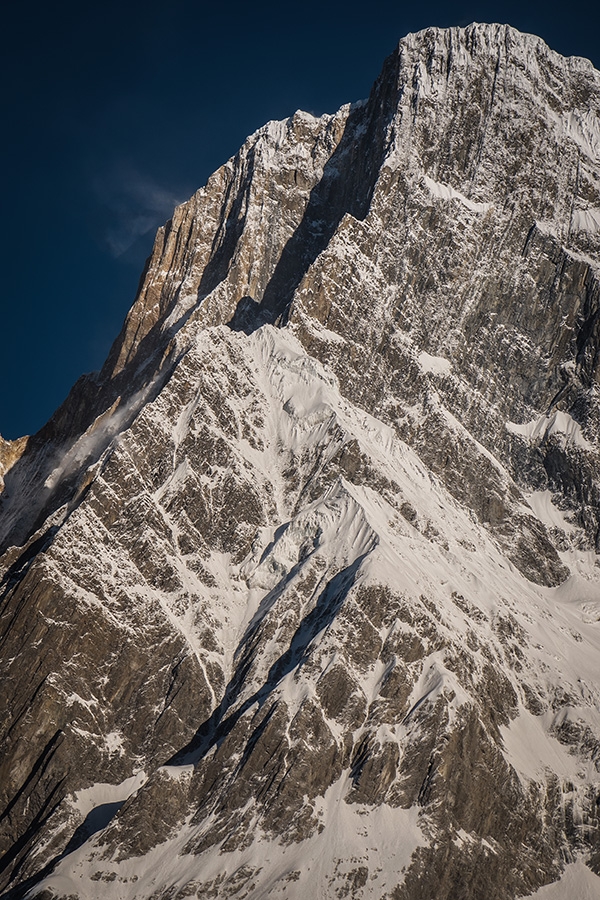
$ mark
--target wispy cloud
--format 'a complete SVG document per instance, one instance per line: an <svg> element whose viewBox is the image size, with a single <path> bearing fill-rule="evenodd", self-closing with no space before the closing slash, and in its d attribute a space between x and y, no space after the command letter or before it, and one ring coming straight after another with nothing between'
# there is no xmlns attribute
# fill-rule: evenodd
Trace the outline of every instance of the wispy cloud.
<svg viewBox="0 0 600 900"><path fill-rule="evenodd" d="M182 199L169 188L163 186L129 166L121 164L106 174L96 176L93 181L94 192L108 213L108 222L104 236L109 251L115 257L121 256L143 235L156 228L171 216L174 208Z"/></svg>

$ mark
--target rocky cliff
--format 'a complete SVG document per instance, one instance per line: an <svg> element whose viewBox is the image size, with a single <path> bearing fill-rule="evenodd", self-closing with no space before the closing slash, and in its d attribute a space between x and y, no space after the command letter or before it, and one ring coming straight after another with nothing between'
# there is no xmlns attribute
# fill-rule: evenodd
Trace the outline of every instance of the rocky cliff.
<svg viewBox="0 0 600 900"><path fill-rule="evenodd" d="M106 898L275 897L513 900L562 877L598 891L600 770L600 75L585 59L562 59L538 39L501 25L409 34L387 61L368 99L317 119L303 112L261 128L159 231L139 292L102 372L81 379L47 426L16 450L0 446L5 486L1 499L0 869L6 896Z"/></svg>

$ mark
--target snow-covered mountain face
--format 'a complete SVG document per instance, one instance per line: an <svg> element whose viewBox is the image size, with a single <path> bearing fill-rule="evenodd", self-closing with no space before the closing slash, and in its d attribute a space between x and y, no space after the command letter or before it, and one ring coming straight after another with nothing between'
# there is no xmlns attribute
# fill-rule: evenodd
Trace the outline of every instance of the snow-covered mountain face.
<svg viewBox="0 0 600 900"><path fill-rule="evenodd" d="M136 300L101 374L83 378L41 433L17 444L0 443L2 521L0 844L3 885L11 896L106 898L333 898L509 900L564 877L536 897L600 895L600 541L600 76L586 60L560 58L540 40L504 26L473 25L466 29L430 30L403 39L367 100L318 119L301 112L260 129L160 230Z"/></svg>

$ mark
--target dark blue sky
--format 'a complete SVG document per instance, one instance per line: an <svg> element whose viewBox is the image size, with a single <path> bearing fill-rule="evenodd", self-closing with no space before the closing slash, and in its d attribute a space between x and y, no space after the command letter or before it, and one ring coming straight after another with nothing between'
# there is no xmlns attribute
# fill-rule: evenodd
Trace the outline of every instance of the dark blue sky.
<svg viewBox="0 0 600 900"><path fill-rule="evenodd" d="M564 2L421 2L415 5L377 0L362 3L309 0L300 3L236 2L214 4L173 0L14 3L3 15L2 60L2 120L7 128L0 148L5 184L3 193L0 385L0 433L9 438L36 431L54 411L80 374L100 367L132 301L156 227L241 145L246 136L270 118L282 118L301 108L318 114L366 96L385 59L402 35L432 25L465 25L472 21L501 21L540 35L558 52L589 57L600 69L600 11L592 0Z"/></svg>

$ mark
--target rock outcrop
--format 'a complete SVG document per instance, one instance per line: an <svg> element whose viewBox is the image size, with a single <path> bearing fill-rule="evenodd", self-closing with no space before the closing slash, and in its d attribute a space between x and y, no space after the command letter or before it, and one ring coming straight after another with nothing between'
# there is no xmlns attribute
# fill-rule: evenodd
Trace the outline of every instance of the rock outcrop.
<svg viewBox="0 0 600 900"><path fill-rule="evenodd" d="M0 878L7 896L106 898L285 897L512 900L559 878L567 864L600 874L600 403L600 76L586 60L560 58L539 39L502 25L410 34L387 61L368 99L318 119L301 112L260 129L159 231L138 295L101 373L82 377L51 421L25 444L0 446L1 508Z"/></svg>
<svg viewBox="0 0 600 900"><path fill-rule="evenodd" d="M28 439L27 435L14 441L6 441L0 434L0 492L4 487L4 476L18 460L25 450Z"/></svg>

